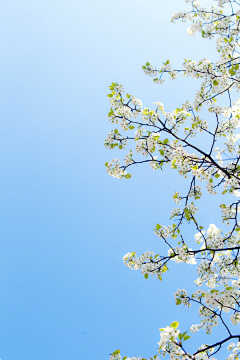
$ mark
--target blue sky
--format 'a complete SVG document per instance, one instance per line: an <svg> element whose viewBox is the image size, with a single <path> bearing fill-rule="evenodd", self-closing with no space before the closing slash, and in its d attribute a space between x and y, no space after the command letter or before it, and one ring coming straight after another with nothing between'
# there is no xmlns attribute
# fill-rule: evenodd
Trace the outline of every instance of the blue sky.
<svg viewBox="0 0 240 360"><path fill-rule="evenodd" d="M0 237L1 241L0 262L0 356L2 360L77 360L108 359L108 354L121 347L123 355L148 357L155 354L159 337L158 328L178 319L185 329L197 320L196 313L175 306L173 292L178 288L188 287L188 282L197 278L188 268L173 266L161 284L151 279L147 281L138 273L131 272L122 264L122 256L130 250L140 254L146 250L160 251L162 246L152 230L157 222L167 224L173 204L172 193L186 185L170 171L153 173L148 166L134 169L132 179L127 181L114 180L106 174L104 162L123 155L106 150L102 144L111 127L107 120L109 105L107 96L109 83L116 80L148 106L155 101L162 101L170 111L187 99L191 100L199 83L186 79L157 86L141 70L141 66L148 61L157 65L170 58L175 67L180 67L184 59L216 58L214 47L209 41L187 36L184 23L170 24L171 15L185 8L185 1L127 0L117 1L45 0L2 0L0 7L0 41L1 47L0 70L0 131ZM202 217L210 203L204 202L200 215L207 226L209 220ZM212 213L212 223L218 216Z"/></svg>

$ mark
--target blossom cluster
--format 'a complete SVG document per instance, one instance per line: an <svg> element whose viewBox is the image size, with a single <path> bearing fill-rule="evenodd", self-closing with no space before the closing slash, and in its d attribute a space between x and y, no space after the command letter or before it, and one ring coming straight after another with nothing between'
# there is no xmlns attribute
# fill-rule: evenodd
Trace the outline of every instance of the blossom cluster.
<svg viewBox="0 0 240 360"><path fill-rule="evenodd" d="M139 164L148 163L153 171L162 170L167 165L189 182L189 189L184 196L177 189L172 196L176 205L172 210L170 216L172 223L168 226L157 224L153 232L163 241L167 248L165 254L158 254L148 251L138 257L134 251L123 256L124 264L132 270L140 270L146 280L151 275L161 280L170 267L172 261L196 266L197 277L195 281L198 290L189 296L186 289L178 289L175 293L176 305L183 305L189 308L193 305L198 305L199 323L189 326L192 333L203 330L210 335L215 326L222 326L227 334L225 338L211 345L201 344L192 355L185 349L185 341L191 337L186 332L181 333L176 322L161 329L158 351L161 356L169 355L171 360L201 360L210 359L215 360L215 356L227 342L230 353L226 360L238 359L240 355L240 335L235 335L223 319L223 315L229 317L229 322L233 327L240 323L240 222L238 218L240 198L240 99L233 98L240 89L240 4L234 0L216 0L209 9L204 8L195 0L186 0L190 10L176 13L172 18L172 22L179 20L191 23L186 34L195 36L199 34L205 39L216 39L216 48L219 58L215 62L205 58L198 61L186 58L179 69L173 69L171 61L166 59L158 68L148 62L143 67L144 73L152 77L155 84L163 84L167 75L170 80L176 80L179 75L199 81L200 87L191 101L187 100L179 107L169 111L161 101L154 102L152 108L145 107L141 100L134 96L125 92L123 86L116 83L111 84L109 97L111 106L108 116L110 123L115 125L105 140L105 147L112 150L125 150L131 143L131 148L124 157L124 166L117 157L104 165L109 175L119 179L130 179L129 167ZM226 202L220 204L222 227L211 223L205 228L198 222L198 208L195 203L204 196L203 181L209 194L228 194ZM197 228L194 237L195 242L189 239L189 233L185 234L184 223ZM111 360L122 360L119 349L111 355ZM123 360L142 360L141 357L124 357ZM160 358L156 355L148 360L157 360ZM221 95L225 102L225 106L219 100ZM202 108L207 110L201 115ZM239 342L233 343L234 338ZM228 225L228 232L224 229Z"/></svg>

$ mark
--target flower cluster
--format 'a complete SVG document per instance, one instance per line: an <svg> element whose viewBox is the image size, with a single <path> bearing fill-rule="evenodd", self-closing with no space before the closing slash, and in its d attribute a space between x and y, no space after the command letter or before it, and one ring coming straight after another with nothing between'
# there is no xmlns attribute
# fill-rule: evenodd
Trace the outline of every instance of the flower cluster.
<svg viewBox="0 0 240 360"><path fill-rule="evenodd" d="M204 8L195 0L186 0L190 10L176 13L172 18L172 22L179 20L191 23L187 28L187 34L195 36L199 34L205 39L216 39L216 49L219 56L217 62L204 58L199 61L185 59L180 69L173 69L171 61L166 59L158 68L148 62L143 67L144 73L152 77L155 84L163 84L167 75L170 80L176 80L179 75L199 81L199 89L190 101L186 100L182 105L169 111L161 101L153 102L153 109L144 106L141 100L130 94L125 94L124 88L115 82L111 84L109 97L111 106L108 118L114 129L110 131L105 141L105 147L112 150L118 149L123 150L131 143L131 148L125 156L123 166L117 158L105 164L109 175L119 179L132 177L125 169L138 164L149 163L152 170L162 170L167 164L188 182L188 192L182 196L177 189L173 195L173 200L177 206L172 209L170 216L172 223L168 226L157 224L154 232L166 246L166 253L158 254L148 251L138 257L135 252L127 253L123 258L124 264L132 270L140 270L146 280L151 274L161 281L165 272L169 271L172 262L196 265L197 277L195 281L197 290L190 296L185 289L178 289L175 293L176 305L183 305L189 308L193 305L198 305L199 323L189 326L192 333L203 330L210 335L215 326L222 326L226 333L226 337L212 344L202 344L190 355L184 344L190 337L187 332L181 333L176 322L161 329L158 352L161 356L169 355L171 360L215 360L214 356L226 345L230 353L228 360L240 358L240 334L236 334L229 325L234 326L240 323L240 222L238 218L240 198L240 99L235 98L240 89L240 4L234 0L218 0L208 9ZM227 194L227 203L220 203L222 222L221 228L209 221L206 228L198 222L198 208L194 202L204 197L203 181L209 194ZM186 232L184 224L188 224L196 229L194 237L195 243L190 239L190 233ZM111 360L122 360L119 349L111 355ZM124 358L123 360L142 360L142 357ZM128 136L120 134L121 130L128 132ZM159 360L156 355L148 360ZM212 215L212 203L208 211ZM205 110L203 117L199 112ZM224 320L228 315L229 321Z"/></svg>

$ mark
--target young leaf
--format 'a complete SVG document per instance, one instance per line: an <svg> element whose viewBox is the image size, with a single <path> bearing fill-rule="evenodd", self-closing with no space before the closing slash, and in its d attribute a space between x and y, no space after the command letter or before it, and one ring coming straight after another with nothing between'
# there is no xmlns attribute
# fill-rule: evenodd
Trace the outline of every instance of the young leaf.
<svg viewBox="0 0 240 360"><path fill-rule="evenodd" d="M179 324L179 322L177 321L175 321L171 323L170 327L172 327L176 329L178 328Z"/></svg>
<svg viewBox="0 0 240 360"><path fill-rule="evenodd" d="M130 175L129 173L125 175L126 180L127 179L130 179L131 177L131 173Z"/></svg>

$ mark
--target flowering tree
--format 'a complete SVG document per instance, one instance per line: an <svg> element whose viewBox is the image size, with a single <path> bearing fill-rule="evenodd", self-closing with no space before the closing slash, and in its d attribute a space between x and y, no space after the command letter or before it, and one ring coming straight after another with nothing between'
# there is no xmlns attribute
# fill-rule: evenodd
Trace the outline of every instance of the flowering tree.
<svg viewBox="0 0 240 360"><path fill-rule="evenodd" d="M167 164L190 182L187 194L181 195L177 190L173 195L173 200L178 206L171 211L171 224L167 226L156 224L155 234L165 242L167 249L166 254L156 255L150 251L138 257L135 252L126 254L123 258L125 265L133 270L140 269L146 279L151 275L161 280L168 268L168 263L172 261L196 265L198 276L195 284L200 288L191 295L184 289L178 289L175 293L176 304L189 307L193 304L199 306L199 323L192 325L190 329L192 333L203 330L210 335L214 326L222 326L226 336L213 343L199 344L193 353L188 352L189 334L180 332L177 321L161 329L158 354L149 359L156 359L169 353L171 359L191 360L215 359L218 354L222 358L221 350L226 346L230 353L227 359L240 359L240 332L236 335L236 326L240 321L240 222L238 218L240 190L240 134L235 134L240 125L240 100L236 99L240 86L240 3L235 0L216 0L218 5L205 10L196 0L185 0L190 7L188 11L178 13L173 16L172 22L179 19L193 23L186 31L190 36L200 33L203 38L210 39L216 37L216 47L220 59L215 63L205 58L198 62L191 60L184 60L182 69L172 70L169 59L158 69L149 63L142 67L145 74L155 77L152 81L161 85L168 74L172 81L180 75L202 80L193 102L187 101L180 107L171 112L165 111L162 102L154 102L154 109L143 108L142 101L127 93L125 97L123 86L112 82L109 95L111 107L108 117L111 124L119 124L124 133L129 131L133 135L122 135L119 129L113 129L108 135L105 141L105 146L110 149L125 149L130 142L135 144L136 154L131 149L124 158L125 165L121 165L118 158L105 163L108 175L120 179L132 177L129 172L130 167L136 164L149 163L153 170L163 169ZM222 229L211 223L206 230L199 223L196 215L198 210L196 203L202 196L201 185L204 181L209 194L229 194L230 204L220 202L222 211ZM195 240L197 245L194 249L190 248L182 226L185 222L193 224L196 230ZM200 112L206 106L209 112L209 121L202 119ZM122 359L119 349L111 355L110 360ZM195 136L205 136L201 146L196 145ZM224 106L220 105L219 95L223 95L221 102ZM143 358L122 358L132 360ZM231 195L236 199L231 201Z"/></svg>

